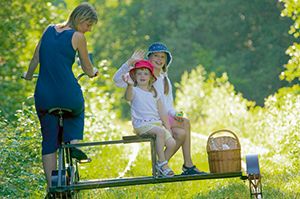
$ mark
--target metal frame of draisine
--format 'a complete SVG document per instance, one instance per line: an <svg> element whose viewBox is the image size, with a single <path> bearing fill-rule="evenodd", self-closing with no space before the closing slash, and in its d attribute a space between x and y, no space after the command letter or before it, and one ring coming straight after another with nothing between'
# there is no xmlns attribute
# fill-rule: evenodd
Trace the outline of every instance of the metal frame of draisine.
<svg viewBox="0 0 300 199"><path fill-rule="evenodd" d="M217 179L228 178L238 178L249 181L250 198L262 198L262 189L261 178L258 160L258 155L246 155L246 173L241 172L219 173L211 173L203 175L189 175L185 176L181 175L176 175L172 177L161 177L157 176L155 165L156 161L155 142L155 137L151 136L124 136L123 139L119 140L106 141L63 145L62 148L76 147L97 146L101 145L124 144L144 142L150 142L151 149L152 169L152 176L140 177L125 178L105 179L101 179L80 181L80 180L71 184L66 183L59 186L54 186L50 187L49 192L52 193L61 193L73 191L78 191L82 190L103 188L110 187L116 187L138 185L148 184L167 183L184 181L201 180ZM66 179L62 174L61 178ZM60 160L64 158L59 158Z"/></svg>

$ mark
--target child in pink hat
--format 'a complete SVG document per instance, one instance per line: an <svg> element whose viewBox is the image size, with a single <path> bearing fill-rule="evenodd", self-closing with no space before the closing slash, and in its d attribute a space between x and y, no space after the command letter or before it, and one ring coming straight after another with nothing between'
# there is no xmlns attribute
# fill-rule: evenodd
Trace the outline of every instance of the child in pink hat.
<svg viewBox="0 0 300 199"><path fill-rule="evenodd" d="M170 132L171 132L169 123L167 113L163 106L160 96L153 86L153 83L156 79L153 72L153 67L152 63L146 60L140 60L135 63L133 68L129 71L129 75L123 75L123 79L127 84L125 95L126 100L130 101L131 105L131 109L132 123L135 133L139 135L145 134L156 135L156 150L158 157L158 161L156 164L156 168L160 175L168 177L174 176L174 172L168 167L168 162L165 156L168 155L173 154L175 149L176 145L175 141Z"/></svg>

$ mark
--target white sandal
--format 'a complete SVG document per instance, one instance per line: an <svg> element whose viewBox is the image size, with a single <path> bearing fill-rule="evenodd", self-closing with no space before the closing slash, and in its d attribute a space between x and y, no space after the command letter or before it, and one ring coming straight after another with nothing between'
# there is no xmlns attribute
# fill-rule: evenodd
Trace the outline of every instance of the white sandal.
<svg viewBox="0 0 300 199"><path fill-rule="evenodd" d="M167 162L169 161L165 161L161 162L157 162L155 166L156 166L156 168L158 171L160 175L167 177L172 177L174 176L174 172L169 168L162 168L169 163Z"/></svg>

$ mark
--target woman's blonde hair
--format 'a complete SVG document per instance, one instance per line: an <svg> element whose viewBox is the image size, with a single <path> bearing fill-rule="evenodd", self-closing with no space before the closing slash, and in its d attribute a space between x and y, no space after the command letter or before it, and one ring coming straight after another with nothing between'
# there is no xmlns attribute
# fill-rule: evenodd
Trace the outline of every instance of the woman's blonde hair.
<svg viewBox="0 0 300 199"><path fill-rule="evenodd" d="M83 22L88 21L94 24L95 24L99 21L98 20L97 14L95 10L90 4L85 2L86 3L82 3L75 8L71 13L68 18L67 22L65 22L62 26L62 27L69 26L74 29L77 30L78 23L79 24Z"/></svg>

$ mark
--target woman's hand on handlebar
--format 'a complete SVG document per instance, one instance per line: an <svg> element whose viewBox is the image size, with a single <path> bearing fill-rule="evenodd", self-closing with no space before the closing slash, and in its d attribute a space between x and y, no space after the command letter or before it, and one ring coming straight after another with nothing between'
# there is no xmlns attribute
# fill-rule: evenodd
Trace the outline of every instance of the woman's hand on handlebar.
<svg viewBox="0 0 300 199"><path fill-rule="evenodd" d="M97 76L98 76L99 73L97 68L93 68L93 74L95 75L91 76L88 77L93 78ZM87 77L88 75L85 73L81 73L81 74L77 76L77 80L81 79L82 77L86 75Z"/></svg>
<svg viewBox="0 0 300 199"><path fill-rule="evenodd" d="M94 67L93 70L94 76L93 77L99 76L98 75L98 69Z"/></svg>
<svg viewBox="0 0 300 199"><path fill-rule="evenodd" d="M98 69L94 67L93 70L93 75L92 76L88 75L90 78L93 78L97 76L98 74Z"/></svg>
<svg viewBox="0 0 300 199"><path fill-rule="evenodd" d="M33 79L33 78L37 78L38 76L39 75L35 74L30 75L26 72L25 71L21 77L22 78L29 81Z"/></svg>

